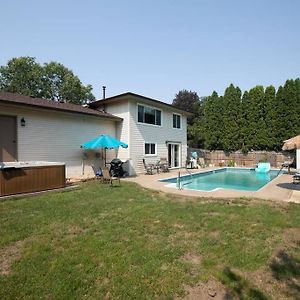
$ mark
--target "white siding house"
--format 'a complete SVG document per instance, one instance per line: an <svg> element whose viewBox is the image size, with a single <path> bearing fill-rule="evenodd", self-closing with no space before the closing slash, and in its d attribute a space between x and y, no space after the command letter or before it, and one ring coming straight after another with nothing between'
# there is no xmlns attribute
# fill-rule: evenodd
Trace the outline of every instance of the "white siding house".
<svg viewBox="0 0 300 300"><path fill-rule="evenodd" d="M187 150L187 113L172 106L159 101L131 93L124 94L91 103L89 108L73 104L61 103L9 93L0 92L0 144L0 161L39 161L62 162L66 164L67 177L89 177L94 175L94 170L103 167L103 150L96 151L87 151L80 148L81 144L102 134L108 134L128 144L128 149L107 150L107 162L116 157L128 163L124 165L131 176L144 172L143 159L150 163L155 163L162 159L167 160L171 168L179 168L185 165ZM13 127L11 131L4 129L8 118ZM8 151L12 154L7 156Z"/></svg>
<svg viewBox="0 0 300 300"><path fill-rule="evenodd" d="M127 157L130 161L131 167L131 175L138 174L144 172L143 159L150 163L155 163L163 158L168 161L171 168L179 168L185 166L187 153L187 117L189 113L180 110L172 106L162 102L132 93L124 94L98 101L93 103L93 107L106 111L123 119L121 127L123 129L116 135L122 140L128 142L129 146L126 153ZM160 122L157 124L150 124L146 122L141 122L138 117L138 106L151 110L156 110L160 111ZM174 113L177 117L177 126L173 126L173 117Z"/></svg>
<svg viewBox="0 0 300 300"><path fill-rule="evenodd" d="M62 162L66 163L66 176L76 178L94 176L94 172L93 167L99 168L103 157L103 151L96 152L92 151L83 151L80 147L81 144L102 134L107 134L116 137L116 124L121 120L112 116L112 118L95 115L69 111L55 110L38 106L20 105L19 103L2 101L0 99L0 119L9 116L15 117L16 121L16 135L15 139L16 151L15 160L20 161L39 161ZM115 155L114 150L107 150L107 161L110 161ZM0 129L0 141L3 140L4 131ZM25 126L21 126L21 118L25 121ZM7 135L4 139L10 139ZM63 104L56 104L62 107Z"/></svg>

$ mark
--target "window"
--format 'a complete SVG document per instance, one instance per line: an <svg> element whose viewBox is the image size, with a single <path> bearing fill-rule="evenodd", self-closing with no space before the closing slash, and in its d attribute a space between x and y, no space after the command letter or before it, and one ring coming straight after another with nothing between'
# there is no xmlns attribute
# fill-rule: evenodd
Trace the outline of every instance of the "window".
<svg viewBox="0 0 300 300"><path fill-rule="evenodd" d="M156 155L156 144L154 143L145 143L145 155L152 155L152 156Z"/></svg>
<svg viewBox="0 0 300 300"><path fill-rule="evenodd" d="M138 122L143 123L161 126L161 111L157 109L150 107L142 105L138 105Z"/></svg>
<svg viewBox="0 0 300 300"><path fill-rule="evenodd" d="M173 114L173 128L177 128L180 129L181 127L181 116L177 114Z"/></svg>

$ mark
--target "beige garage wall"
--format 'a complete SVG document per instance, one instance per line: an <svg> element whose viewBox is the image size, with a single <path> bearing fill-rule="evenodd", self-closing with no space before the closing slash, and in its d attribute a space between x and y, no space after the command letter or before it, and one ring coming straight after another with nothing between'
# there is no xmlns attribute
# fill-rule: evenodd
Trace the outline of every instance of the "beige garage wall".
<svg viewBox="0 0 300 300"><path fill-rule="evenodd" d="M94 175L93 166L97 168L102 164L103 151L101 149L97 155L94 151L83 151L79 145L102 134L107 134L116 137L116 122L104 118L85 115L30 108L22 108L17 106L5 105L0 105L0 113L17 116L17 137L18 161L43 161L66 162L67 177L86 177ZM115 150L107 150L107 162L116 156ZM21 117L25 119L26 123L25 127L20 126Z"/></svg>

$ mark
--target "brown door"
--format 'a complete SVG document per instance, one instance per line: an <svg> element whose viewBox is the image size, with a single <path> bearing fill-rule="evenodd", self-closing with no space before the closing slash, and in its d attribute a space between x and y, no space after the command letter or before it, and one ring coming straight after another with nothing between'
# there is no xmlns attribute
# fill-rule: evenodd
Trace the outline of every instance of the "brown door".
<svg viewBox="0 0 300 300"><path fill-rule="evenodd" d="M8 116L0 116L0 162L16 161L17 159L16 128L16 117Z"/></svg>

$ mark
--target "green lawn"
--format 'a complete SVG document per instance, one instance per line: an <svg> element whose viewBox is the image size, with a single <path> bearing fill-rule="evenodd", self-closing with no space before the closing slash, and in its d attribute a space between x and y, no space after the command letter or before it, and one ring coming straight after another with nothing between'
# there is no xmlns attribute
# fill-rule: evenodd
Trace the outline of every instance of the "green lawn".
<svg viewBox="0 0 300 300"><path fill-rule="evenodd" d="M89 182L81 185L79 189L66 192L50 193L34 197L11 200L0 203L0 268L0 299L42 298L53 299L104 299L171 299L175 296L185 296L187 286L193 287L202 282L213 279L223 285L233 297L243 299L298 299L300 291L300 205L292 204L278 204L273 202L244 199L240 199L232 201L182 198L144 189L133 183L122 183L120 187L111 187L95 182Z"/></svg>

